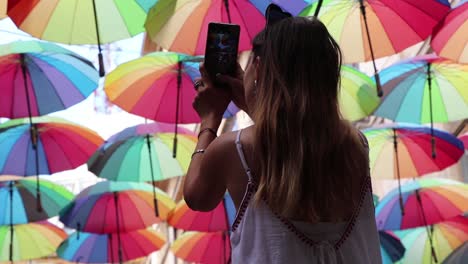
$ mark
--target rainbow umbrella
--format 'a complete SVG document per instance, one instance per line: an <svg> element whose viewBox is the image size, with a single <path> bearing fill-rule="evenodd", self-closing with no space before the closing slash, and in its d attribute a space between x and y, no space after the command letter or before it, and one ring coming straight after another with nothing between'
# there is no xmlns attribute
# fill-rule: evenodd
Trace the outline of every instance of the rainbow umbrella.
<svg viewBox="0 0 468 264"><path fill-rule="evenodd" d="M391 264L396 262L402 258L406 250L399 238L390 231L379 231L380 248L382 259L383 264Z"/></svg>
<svg viewBox="0 0 468 264"><path fill-rule="evenodd" d="M381 104L373 114L399 122L405 122L422 124L427 123L444 123L463 119L468 117L468 90L465 85L468 81L468 65L457 64L437 57L432 55L418 57L398 63L385 69L381 73L382 86L384 93Z"/></svg>
<svg viewBox="0 0 468 264"><path fill-rule="evenodd" d="M341 111L345 118L351 121L355 121L363 118L371 114L376 109L380 102L379 98L375 93L375 82L370 77L363 73L352 67L343 65L341 69L341 76L340 105Z"/></svg>
<svg viewBox="0 0 468 264"><path fill-rule="evenodd" d="M455 217L456 218L430 226L398 231L394 232L401 240L406 249L405 255L400 262L402 264L414 264L437 263L441 262L455 249L468 240L468 219L462 216Z"/></svg>
<svg viewBox="0 0 468 264"><path fill-rule="evenodd" d="M46 180L40 180L40 184L42 192L43 210L39 213L35 207L37 199L36 188L36 181L35 179L12 176L0 175L0 202L0 225L19 224L24 224L44 220L57 215L59 211L69 203L73 198L73 194L62 186Z"/></svg>
<svg viewBox="0 0 468 264"><path fill-rule="evenodd" d="M356 1L342 0L324 0L314 2L300 13L304 16L317 15L327 27L331 34L339 44L343 52L345 63L351 63L372 60L375 74L378 93L381 95L379 75L374 59L395 54L413 45L425 40L432 32L437 23L442 20L451 7L447 0L403 0L399 1L387 0L360 0Z"/></svg>
<svg viewBox="0 0 468 264"><path fill-rule="evenodd" d="M259 1L236 0L209 0L203 1L181 0L177 1L169 0L158 0L150 10L145 25L146 31L148 35L155 43L168 50L187 54L196 55L204 54L205 51L208 23L212 22L231 23L238 24L240 27L239 51L243 51L250 50L253 37L262 30L265 24L265 18L255 6L252 2L257 2Z"/></svg>
<svg viewBox="0 0 468 264"><path fill-rule="evenodd" d="M431 40L431 46L437 54L441 57L447 58L460 63L468 63L468 2L464 2L450 11L444 19L434 30L433 36Z"/></svg>
<svg viewBox="0 0 468 264"><path fill-rule="evenodd" d="M199 62L204 58L191 56L183 54L170 52L154 52L139 58L120 65L106 77L104 89L110 101L127 111L134 114L157 121L175 124L174 135L174 152L177 146L178 124L197 123L200 121L199 116L193 108L192 103L196 95L196 91L194 88L194 79L200 77L199 68ZM228 117L239 110L232 102L225 116Z"/></svg>
<svg viewBox="0 0 468 264"><path fill-rule="evenodd" d="M88 161L88 170L92 172L100 177L116 181L122 181L153 182L184 175L187 172L191 157L196 145L197 139L195 134L186 129L179 128L178 147L178 155L174 158L173 138L174 133L170 131L174 128L168 124L156 123L139 125L125 129L111 137L106 143L102 145Z"/></svg>
<svg viewBox="0 0 468 264"><path fill-rule="evenodd" d="M38 180L38 174L51 174L58 172L75 168L85 163L103 141L101 137L93 131L89 129L69 122L63 119L46 117L33 117L35 118L14 119L6 122L0 125L0 170L0 174L25 175L23 176L35 175ZM41 202L39 181L37 181L37 188L38 210L41 210Z"/></svg>
<svg viewBox="0 0 468 264"><path fill-rule="evenodd" d="M73 169L85 163L94 152L103 142L102 138L95 132L85 127L77 125L60 118L44 117L36 117L32 118L32 126L27 118L10 120L0 125L0 147L3 151L0 154L0 173L4 174L23 175L51 174L65 170ZM34 166L35 160L39 162L38 166Z"/></svg>
<svg viewBox="0 0 468 264"><path fill-rule="evenodd" d="M435 149L432 149L432 143L431 128L423 126L404 124L394 124L363 130L364 134L368 140L370 148L370 159L371 173L374 178L389 179L410 178L420 176L429 173L442 170L455 163L461 158L464 152L463 143L458 139L449 133L438 129L434 129Z"/></svg>
<svg viewBox="0 0 468 264"><path fill-rule="evenodd" d="M171 52L154 52L137 59L119 65L116 69L106 76L104 87L106 94L112 102L128 112L156 121L177 124L196 123L200 121L199 116L192 107L192 103L196 93L194 86L194 79L200 77L199 68L199 64L204 58ZM235 105L232 102L225 117L231 116L237 112Z"/></svg>
<svg viewBox="0 0 468 264"><path fill-rule="evenodd" d="M190 231L184 233L174 242L170 248L174 255L186 261L199 263L210 264L228 263L231 252L229 236L226 232L221 232L207 233Z"/></svg>
<svg viewBox="0 0 468 264"><path fill-rule="evenodd" d="M460 246L455 250L448 256L444 259L443 264L464 264L468 258L468 241L465 241L462 246Z"/></svg>
<svg viewBox="0 0 468 264"><path fill-rule="evenodd" d="M368 140L370 149L370 165L372 178L383 178L398 179L398 188L401 208L403 208L400 179L420 176L432 172L440 171L457 162L462 156L464 152L463 143L449 133L444 131L422 126L394 124L366 130L363 131Z"/></svg>
<svg viewBox="0 0 468 264"><path fill-rule="evenodd" d="M63 230L47 222L42 222L40 223L35 223L6 226L0 226L0 261L9 261L13 264L13 261L26 260L35 259L52 255L60 244L67 236Z"/></svg>
<svg viewBox="0 0 468 264"><path fill-rule="evenodd" d="M102 53L101 44L129 38L144 31L143 25L149 8L157 1L154 0L99 1L93 0L44 1L16 0L16 4L8 8L8 15L17 26L20 29L40 39L67 44L98 44L99 53L100 77L104 76L103 58Z"/></svg>
<svg viewBox="0 0 468 264"><path fill-rule="evenodd" d="M85 99L98 87L98 74L91 62L75 53L51 43L35 41L19 41L0 45L0 81L2 85L0 92L0 116L11 118L38 116L65 109Z"/></svg>
<svg viewBox="0 0 468 264"><path fill-rule="evenodd" d="M225 205L226 203L225 199L230 199L230 197L225 197L218 205L216 208L208 212L204 212L194 211L187 206L185 200L181 200L176 206L174 210L171 213L168 218L168 223L175 228L190 231L212 232L223 231L230 231L230 226L228 212L229 208Z"/></svg>
<svg viewBox="0 0 468 264"><path fill-rule="evenodd" d="M145 228L153 224L166 220L170 211L175 207L174 201L165 193L157 188L145 183L113 182L104 181L96 184L85 189L77 195L73 202L60 212L60 221L68 227L76 229L80 231L103 234L106 233L127 232Z"/></svg>
<svg viewBox="0 0 468 264"><path fill-rule="evenodd" d="M432 179L425 179L415 180L401 186L402 208L399 203L400 196L398 190L394 190L384 197L376 208L376 215L377 227L382 230L392 230L412 228L438 223L444 221L468 211L468 185L453 180Z"/></svg>
<svg viewBox="0 0 468 264"><path fill-rule="evenodd" d="M111 263L128 261L147 256L163 247L167 240L160 234L152 230L138 230L132 232L116 234L110 234L74 233L70 235L68 239L63 242L57 250L57 253L59 257L68 261L90 263Z"/></svg>
<svg viewBox="0 0 468 264"><path fill-rule="evenodd" d="M459 138L463 143L465 147L465 151L466 150L468 149L468 133L466 133L459 137Z"/></svg>

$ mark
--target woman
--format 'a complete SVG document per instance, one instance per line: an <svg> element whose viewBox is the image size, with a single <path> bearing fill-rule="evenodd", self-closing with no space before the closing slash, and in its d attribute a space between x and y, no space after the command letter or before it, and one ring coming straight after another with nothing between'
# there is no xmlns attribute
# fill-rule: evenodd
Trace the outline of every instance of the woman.
<svg viewBox="0 0 468 264"><path fill-rule="evenodd" d="M341 54L338 46L322 23L316 19L302 18L288 18L280 21L259 34L253 42L254 48L245 73L239 67L237 77L220 76L217 83L224 83L224 87L215 87L202 66L202 80L198 84L198 94L193 104L202 119L199 141L185 180L184 194L187 204L194 210L207 211L217 207L227 189L238 210L231 235L232 263L381 263L381 258L373 205L368 163L368 151L365 139L350 123L342 119L339 111L338 102ZM215 137L223 114L231 98L253 118L254 125L238 132L228 133Z"/></svg>

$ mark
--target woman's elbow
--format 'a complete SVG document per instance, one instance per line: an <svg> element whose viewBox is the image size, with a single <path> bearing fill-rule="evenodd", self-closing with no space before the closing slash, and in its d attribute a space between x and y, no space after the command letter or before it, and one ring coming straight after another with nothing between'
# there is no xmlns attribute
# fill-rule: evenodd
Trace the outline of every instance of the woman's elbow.
<svg viewBox="0 0 468 264"><path fill-rule="evenodd" d="M200 211L205 212L210 211L214 209L209 206L209 202L207 201L206 197L203 196L202 192L196 190L192 190L189 188L184 188L184 192L183 193L185 202L189 208L195 211Z"/></svg>

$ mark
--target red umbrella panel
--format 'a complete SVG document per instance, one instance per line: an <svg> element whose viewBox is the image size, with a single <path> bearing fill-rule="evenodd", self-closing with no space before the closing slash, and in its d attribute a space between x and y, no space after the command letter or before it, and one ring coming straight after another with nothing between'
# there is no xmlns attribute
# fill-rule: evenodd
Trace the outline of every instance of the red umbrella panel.
<svg viewBox="0 0 468 264"><path fill-rule="evenodd" d="M441 57L447 58L458 63L468 63L468 2L464 1L449 12L444 19L434 30L431 42L431 46L437 54Z"/></svg>

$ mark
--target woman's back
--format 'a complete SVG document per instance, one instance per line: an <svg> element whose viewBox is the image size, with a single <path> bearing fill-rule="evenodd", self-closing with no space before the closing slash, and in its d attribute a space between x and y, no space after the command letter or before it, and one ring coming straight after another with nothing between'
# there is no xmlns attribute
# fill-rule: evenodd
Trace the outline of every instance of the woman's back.
<svg viewBox="0 0 468 264"><path fill-rule="evenodd" d="M244 73L238 74L237 80L231 82L231 91L226 87L212 87L213 83L202 69L203 88L199 88L194 104L202 120L198 143L184 185L184 195L188 205L195 210L212 210L219 202L227 188L238 208L238 212L231 237L233 251L232 262L240 263L381 263L380 252L370 185L368 151L364 138L350 123L342 120L339 105L341 54L340 49L323 24L315 18L285 18L268 27L254 38L253 51ZM223 112L232 97L252 118L255 125L237 134L227 133L215 139Z"/></svg>
<svg viewBox="0 0 468 264"><path fill-rule="evenodd" d="M352 210L352 214L343 222L319 222L313 223L302 221L293 221L285 218L273 212L269 207L266 199L254 204L253 197L256 191L256 183L246 157L241 140L242 131L238 131L236 142L236 147L247 181L247 186L243 197L238 207L238 212L232 228L231 241L233 263L381 263L378 234L376 228L370 178L368 170L361 184L357 204ZM354 203L344 202L344 207Z"/></svg>

